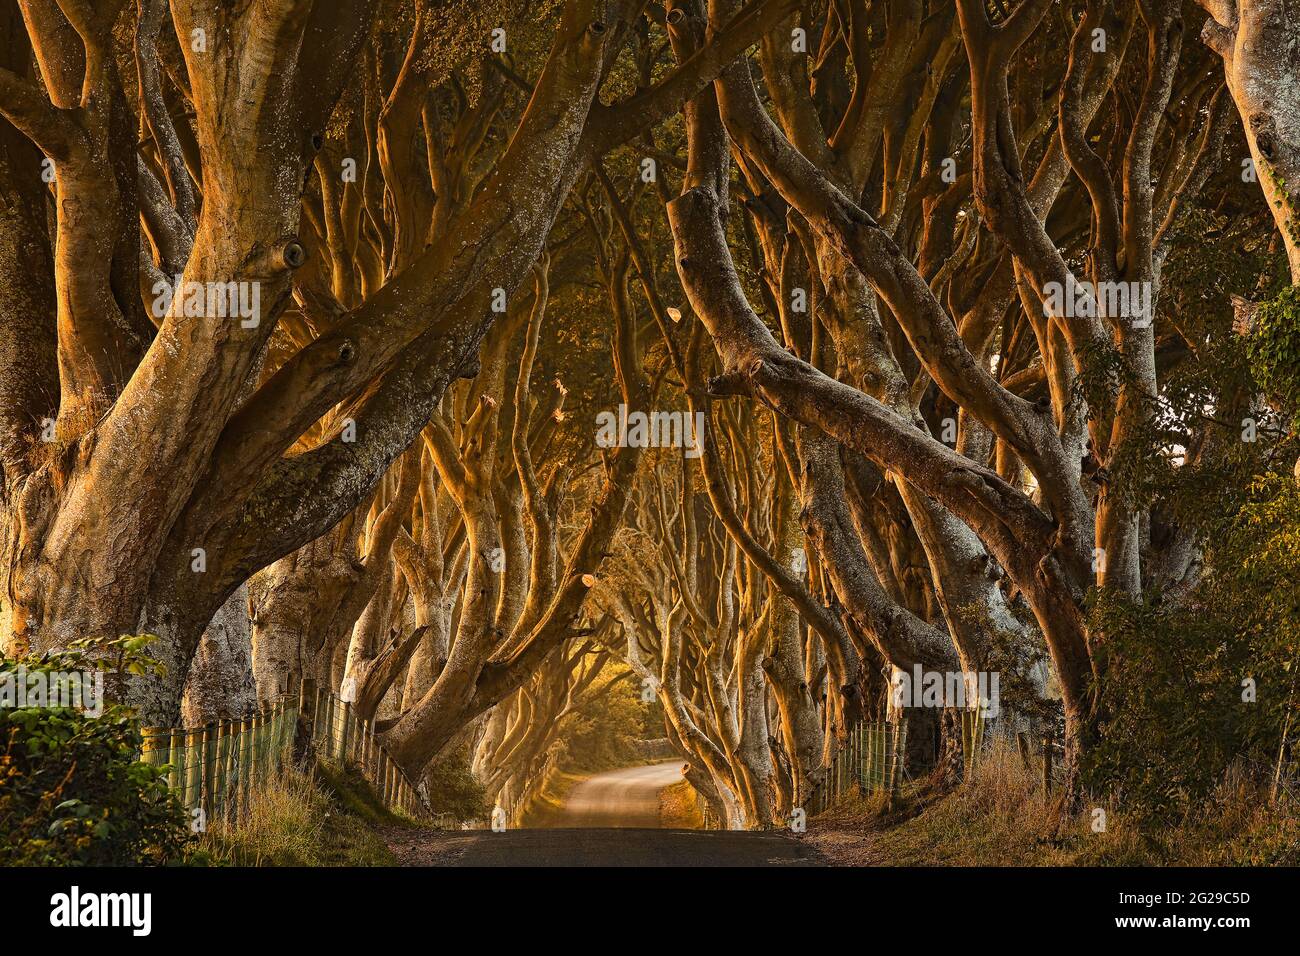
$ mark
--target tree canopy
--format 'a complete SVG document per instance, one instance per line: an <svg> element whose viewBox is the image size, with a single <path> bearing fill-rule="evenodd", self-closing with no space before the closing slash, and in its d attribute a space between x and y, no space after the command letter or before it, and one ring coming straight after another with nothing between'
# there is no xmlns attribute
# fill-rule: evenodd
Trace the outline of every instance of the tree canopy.
<svg viewBox="0 0 1300 956"><path fill-rule="evenodd" d="M1244 751L1265 763L1289 749L1296 654L1294 478L1300 368L1300 67L1295 0L667 0L315 0L18 0L0 13L0 644L10 655L43 654L86 640L152 633L161 673L122 677L114 691L159 727L236 715L314 682L352 700L410 776L457 758L499 803L524 800L575 717L634 692L651 701L694 786L730 826L773 827L791 815L857 721L906 719L908 765L928 770L956 760L951 711L899 698L899 674L1000 674L1006 723L1059 735L1070 779L1137 785L1130 745L1143 738L1186 770L1152 802L1195 789Z"/></svg>

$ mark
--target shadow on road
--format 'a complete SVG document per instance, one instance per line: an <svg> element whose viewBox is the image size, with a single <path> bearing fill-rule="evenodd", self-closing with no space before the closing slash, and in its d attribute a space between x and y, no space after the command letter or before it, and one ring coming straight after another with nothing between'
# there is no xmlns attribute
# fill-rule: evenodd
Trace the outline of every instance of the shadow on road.
<svg viewBox="0 0 1300 956"><path fill-rule="evenodd" d="M523 829L503 832L481 831L440 832L408 836L410 844L391 846L403 866L509 867L576 866L706 867L713 866L809 866L824 862L816 850L787 833L660 829L608 828Z"/></svg>

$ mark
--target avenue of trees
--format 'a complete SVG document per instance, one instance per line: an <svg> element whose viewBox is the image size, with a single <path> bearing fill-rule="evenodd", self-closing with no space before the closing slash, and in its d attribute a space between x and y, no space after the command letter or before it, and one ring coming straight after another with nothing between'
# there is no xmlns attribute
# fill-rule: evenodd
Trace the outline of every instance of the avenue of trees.
<svg viewBox="0 0 1300 956"><path fill-rule="evenodd" d="M1295 466L1300 378L1300 2L1281 0L14 0L0 13L0 648L12 656L55 651L81 639L149 634L162 672L113 685L148 726L198 725L294 694L306 678L351 700L413 779L456 760L510 813L534 794L578 708L627 685L664 715L662 733L719 819L734 827L779 827L816 784L847 729L860 720L906 719L908 768L941 773L961 757L950 712L892 698L895 673L999 673L1003 722L1062 742L1070 796L1115 781L1142 787L1132 762L1176 758L1208 780L1237 755L1288 761L1300 631Z"/></svg>

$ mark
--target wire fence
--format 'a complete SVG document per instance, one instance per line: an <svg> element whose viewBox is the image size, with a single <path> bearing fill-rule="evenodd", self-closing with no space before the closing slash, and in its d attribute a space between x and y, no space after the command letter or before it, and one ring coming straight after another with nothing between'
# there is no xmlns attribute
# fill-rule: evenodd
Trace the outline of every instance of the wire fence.
<svg viewBox="0 0 1300 956"><path fill-rule="evenodd" d="M235 820L245 813L254 794L276 781L294 763L297 743L317 758L357 767L387 809L420 820L447 826L447 819L431 813L422 794L377 740L373 721L361 719L352 704L304 679L301 695L286 697L247 717L216 721L200 728L143 728L142 760L149 765L167 768L167 783L189 810L197 831L214 819Z"/></svg>
<svg viewBox="0 0 1300 956"><path fill-rule="evenodd" d="M286 698L256 714L240 719L224 719L199 728L143 728L142 761L150 765L167 767L167 782L191 813L196 829L204 829L208 820L219 818L232 819L240 814L257 788L278 777L293 758L293 742L299 714L298 698Z"/></svg>
<svg viewBox="0 0 1300 956"><path fill-rule="evenodd" d="M393 760L377 740L373 721L361 719L352 704L323 689L313 687L304 681L304 699L312 695L311 740L316 753L325 759L357 766L375 789L386 807L417 819L434 821L434 817L416 786Z"/></svg>
<svg viewBox="0 0 1300 956"><path fill-rule="evenodd" d="M822 813L853 791L863 796L882 792L892 794L897 793L903 772L902 756L906 751L907 722L861 722L849 728L843 742L822 777L803 800L803 808L810 817Z"/></svg>
<svg viewBox="0 0 1300 956"><path fill-rule="evenodd" d="M806 794L796 795L796 809L802 809L809 818L820 814L854 792L862 796L885 792L892 795L898 791L904 771L902 756L906 751L906 722L861 722L850 727L838 749L819 779ZM700 799L703 829L721 829L725 824L707 801Z"/></svg>

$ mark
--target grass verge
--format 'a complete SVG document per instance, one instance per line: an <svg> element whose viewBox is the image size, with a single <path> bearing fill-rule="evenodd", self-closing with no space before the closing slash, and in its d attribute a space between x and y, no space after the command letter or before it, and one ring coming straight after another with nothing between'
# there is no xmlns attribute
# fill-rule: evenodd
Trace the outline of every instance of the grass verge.
<svg viewBox="0 0 1300 956"><path fill-rule="evenodd" d="M235 823L217 821L201 839L201 847L217 865L246 866L387 866L397 863L377 827L418 827L417 822L388 810L356 769L321 763L312 774L292 771L252 795L247 812Z"/></svg>
<svg viewBox="0 0 1300 956"><path fill-rule="evenodd" d="M559 825L563 804L572 788L587 778L588 774L563 770L555 770L549 776L530 801L518 814L518 826L528 828L552 828Z"/></svg>
<svg viewBox="0 0 1300 956"><path fill-rule="evenodd" d="M836 863L852 865L953 866L1235 866L1300 865L1300 808L1292 799L1270 804L1265 791L1238 775L1229 775L1211 799L1189 811L1182 819L1158 828L1142 826L1120 801L1097 801L1078 816L1061 817L1056 797L1045 797L1033 772L1023 766L1013 748L996 746L955 791L936 799L904 798L891 809L878 799L851 799L812 820L807 839Z"/></svg>
<svg viewBox="0 0 1300 956"><path fill-rule="evenodd" d="M697 793L688 781L683 780L660 791L660 817L661 825L666 828L702 829L704 824L700 801Z"/></svg>

